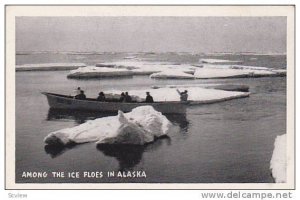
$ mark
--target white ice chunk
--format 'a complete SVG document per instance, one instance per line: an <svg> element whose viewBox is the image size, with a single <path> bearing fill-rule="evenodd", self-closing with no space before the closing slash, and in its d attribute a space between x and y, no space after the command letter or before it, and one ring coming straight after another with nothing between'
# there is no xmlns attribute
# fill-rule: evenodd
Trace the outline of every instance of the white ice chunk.
<svg viewBox="0 0 300 200"><path fill-rule="evenodd" d="M230 69L212 68L200 68L196 70L194 75L196 79L197 78L201 79L216 78L220 78L237 77L246 77L250 75L250 72L245 70Z"/></svg>
<svg viewBox="0 0 300 200"><path fill-rule="evenodd" d="M93 142L109 144L129 144L142 145L153 141L157 138L167 134L169 129L171 126L171 122L163 115L159 112L155 110L150 106L142 106L134 109L129 113L124 114L121 110L116 116L100 118L92 120L72 128L67 128L50 133L44 140L45 143L54 145L55 144L65 145L69 143L78 143Z"/></svg>
<svg viewBox="0 0 300 200"><path fill-rule="evenodd" d="M287 166L287 154L286 156L287 151L286 138L286 134L278 136L277 136L275 140L273 154L270 163L270 168L272 171L272 175L274 178L276 183L284 183L286 182Z"/></svg>
<svg viewBox="0 0 300 200"><path fill-rule="evenodd" d="M280 76L284 75L284 71L282 70L278 70L271 68L252 66L232 65L216 65L206 64L201 68L196 69L195 74L194 72L195 78L203 79L214 78L227 78L246 77L255 77Z"/></svg>
<svg viewBox="0 0 300 200"><path fill-rule="evenodd" d="M70 71L70 73L66 76L69 78L88 78L103 77L107 77L126 76L132 76L133 74L130 70L124 69L113 68L105 67L99 67L89 66L87 67L79 68L75 70Z"/></svg>
<svg viewBox="0 0 300 200"><path fill-rule="evenodd" d="M156 73L150 75L150 78L163 79L194 79L194 76L190 74L188 74L182 71L178 70L164 70L164 71Z"/></svg>
<svg viewBox="0 0 300 200"><path fill-rule="evenodd" d="M255 57L253 57L248 60L259 60Z"/></svg>
<svg viewBox="0 0 300 200"><path fill-rule="evenodd" d="M286 75L287 70L283 69L275 69L271 71L275 72L277 75L281 76L279 75L283 76L287 76Z"/></svg>
<svg viewBox="0 0 300 200"><path fill-rule="evenodd" d="M178 70L182 71L186 73L193 74L195 70L197 67L191 65L185 64L177 64L166 62L157 62L137 61L118 61L116 62L99 63L95 65L98 67L105 67L120 68L124 68L130 70L136 75L149 75L155 73L161 72L167 70Z"/></svg>
<svg viewBox="0 0 300 200"><path fill-rule="evenodd" d="M32 64L16 65L16 71L48 71L69 70L76 69L80 67L84 67L87 66L83 63L42 63L40 64Z"/></svg>
<svg viewBox="0 0 300 200"><path fill-rule="evenodd" d="M136 56L128 56L124 57L124 59L136 59L138 57Z"/></svg>
<svg viewBox="0 0 300 200"><path fill-rule="evenodd" d="M202 64L203 68L215 68L220 69L218 68L223 69L240 69L247 70L245 69L254 70L271 70L274 68L270 68L258 66L254 66L238 65L226 64L222 65L212 64Z"/></svg>
<svg viewBox="0 0 300 200"><path fill-rule="evenodd" d="M200 59L199 62L202 63L239 63L243 61L236 61L230 60L216 59Z"/></svg>

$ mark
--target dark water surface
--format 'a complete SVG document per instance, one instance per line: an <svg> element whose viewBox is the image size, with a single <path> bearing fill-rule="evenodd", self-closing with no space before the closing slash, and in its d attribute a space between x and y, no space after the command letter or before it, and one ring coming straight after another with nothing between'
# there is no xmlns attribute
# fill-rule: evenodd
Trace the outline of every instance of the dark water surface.
<svg viewBox="0 0 300 200"><path fill-rule="evenodd" d="M286 77L235 79L205 80L154 80L146 76L136 76L132 78L92 80L74 80L66 78L67 70L58 72L16 72L16 183L35 182L43 182L47 183L62 182L123 182L184 183L248 183L273 182L269 168L269 164L272 154L275 136L286 133ZM97 147L95 143L89 143L56 149L44 145L43 140L50 132L69 127L73 127L90 119L108 116L102 113L64 112L49 109L46 98L41 92L71 93L76 87L80 86L85 90L88 97L95 97L99 90L114 89L127 90L141 88L147 88L153 85L207 83L246 84L250 86L251 97L207 105L189 106L186 115L167 115L175 127L169 137L160 139L151 144L141 147L124 146L120 147L113 147L109 146ZM147 178L96 178L82 178L78 179L64 178L54 178L50 175L46 178L21 178L23 172L46 172L61 171L68 172L79 171L98 172L119 171L146 171ZM112 59L108 55L105 59L98 55L89 56L85 55L80 57L75 61L73 57L66 59L56 55L17 55L17 64L55 62L54 57L58 62L85 62L89 60L91 64ZM246 65L254 65L268 67L285 68L285 56L226 56L219 59L237 59L244 60ZM157 55L155 59L185 63L198 61L193 56L163 55ZM154 59L155 55L149 55L149 60ZM257 60L253 61L252 57L257 57Z"/></svg>

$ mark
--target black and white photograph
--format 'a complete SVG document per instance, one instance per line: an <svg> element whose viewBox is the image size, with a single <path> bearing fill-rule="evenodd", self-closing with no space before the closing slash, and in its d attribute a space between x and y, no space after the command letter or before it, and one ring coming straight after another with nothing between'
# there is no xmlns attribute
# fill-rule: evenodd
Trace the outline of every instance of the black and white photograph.
<svg viewBox="0 0 300 200"><path fill-rule="evenodd" d="M183 188L213 188L218 183L220 188L234 186L245 189L249 183L253 189L276 188L281 189L294 187L294 40L293 34L294 6L252 6L180 7L146 6L107 6L103 12L105 6L76 7L77 15L69 6L36 6L22 7L6 6L6 44L7 48L6 87L14 89L6 94L7 119L6 140L6 187L13 189L49 187L60 189L67 188L69 184L87 187L91 184L95 188L109 187L114 190L114 185L123 188L175 188L177 183ZM232 15L227 11L233 9ZM131 11L138 12L134 16Z"/></svg>

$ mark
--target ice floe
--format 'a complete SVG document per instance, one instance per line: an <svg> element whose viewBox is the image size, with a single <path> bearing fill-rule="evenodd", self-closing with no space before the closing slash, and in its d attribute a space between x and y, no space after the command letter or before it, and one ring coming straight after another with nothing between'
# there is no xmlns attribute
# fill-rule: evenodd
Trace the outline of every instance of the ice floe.
<svg viewBox="0 0 300 200"><path fill-rule="evenodd" d="M248 77L258 77L277 76L283 76L286 74L286 70L262 67L253 66L233 65L216 65L206 64L199 68L197 69L194 74L195 78L203 79L218 78L227 78Z"/></svg>
<svg viewBox="0 0 300 200"><path fill-rule="evenodd" d="M128 57L124 57L124 59L137 59L137 56L126 56Z"/></svg>
<svg viewBox="0 0 300 200"><path fill-rule="evenodd" d="M84 67L87 66L83 63L42 63L40 64L32 64L16 65L16 71L48 71L69 70L76 69L80 67Z"/></svg>
<svg viewBox="0 0 300 200"><path fill-rule="evenodd" d="M79 68L75 70L70 71L70 73L66 76L69 78L90 78L109 77L128 76L132 76L133 74L132 72L126 69L122 69L105 67L101 67L87 66L89 67L85 67Z"/></svg>
<svg viewBox="0 0 300 200"><path fill-rule="evenodd" d="M221 59L200 59L199 62L202 63L241 63L242 61L225 60Z"/></svg>
<svg viewBox="0 0 300 200"><path fill-rule="evenodd" d="M118 62L103 63L99 63L95 65L98 67L107 67L118 68L122 68L130 70L133 74L138 75L152 75L150 74L166 71L174 70L178 70L182 71L186 73L193 74L197 67L191 65L185 64L177 64L166 62L157 62L137 61L116 61Z"/></svg>
<svg viewBox="0 0 300 200"><path fill-rule="evenodd" d="M163 72L154 73L150 75L150 78L163 79L194 79L194 76L190 74L188 74L184 72L179 70L175 70L169 69L170 70L161 71Z"/></svg>
<svg viewBox="0 0 300 200"><path fill-rule="evenodd" d="M172 124L166 117L159 112L155 110L150 106L142 106L134 109L130 112L125 114L121 111L119 111L117 116L113 116L95 119L72 128L67 128L50 133L49 135L45 137L44 142L49 145L66 145L72 143L78 143L95 142L99 144L124 144L143 145L152 142L157 138L167 134Z"/></svg>
<svg viewBox="0 0 300 200"><path fill-rule="evenodd" d="M200 68L196 70L194 74L195 78L203 79L216 78L226 78L231 77L229 78L240 77L245 77L249 76L249 72L248 71L233 69L212 68L211 68Z"/></svg>
<svg viewBox="0 0 300 200"><path fill-rule="evenodd" d="M274 143L274 148L272 157L270 163L270 168L272 171L272 175L274 178L276 183L284 183L286 182L287 166L287 157L286 153L287 153L286 147L287 149L286 140L286 134L278 136L277 136Z"/></svg>
<svg viewBox="0 0 300 200"><path fill-rule="evenodd" d="M103 77L125 76L134 75L150 75L151 78L168 79L207 79L220 78L255 77L278 76L286 76L286 70L254 66L234 65L200 64L202 65L183 64L164 62L131 61L130 61L120 61L114 62L100 63L96 64L96 67L90 66L71 71L68 77L71 78L77 78L86 77L84 78Z"/></svg>
<svg viewBox="0 0 300 200"><path fill-rule="evenodd" d="M201 104L212 103L229 100L239 98L248 97L250 93L246 92L226 91L222 90L212 89L197 87L179 87L177 88L166 88L150 89L146 89L132 90L128 91L130 95L135 96L137 101L144 101L146 96L146 92L149 91L155 102L172 101L180 101L180 97L176 90L177 89L180 91L188 90L188 100L189 100L191 104ZM125 91L115 90L109 90L105 92L108 94L120 94Z"/></svg>

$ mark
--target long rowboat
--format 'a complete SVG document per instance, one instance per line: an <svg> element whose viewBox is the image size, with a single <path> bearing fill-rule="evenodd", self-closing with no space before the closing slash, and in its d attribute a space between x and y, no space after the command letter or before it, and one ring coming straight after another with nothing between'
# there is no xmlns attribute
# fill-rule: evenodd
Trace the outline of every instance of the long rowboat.
<svg viewBox="0 0 300 200"><path fill-rule="evenodd" d="M138 102L133 102L129 103L119 102L116 100L110 100L103 102L88 98L84 100L75 99L71 96L64 95L52 93L43 92L42 94L46 95L48 101L49 107L56 109L79 110L93 111L106 112L115 112L119 110L124 112L128 112L135 108L139 106L143 106L148 105L153 106L154 109L160 112L167 114L182 114L186 112L186 107L187 103L183 102L156 102L152 103Z"/></svg>

